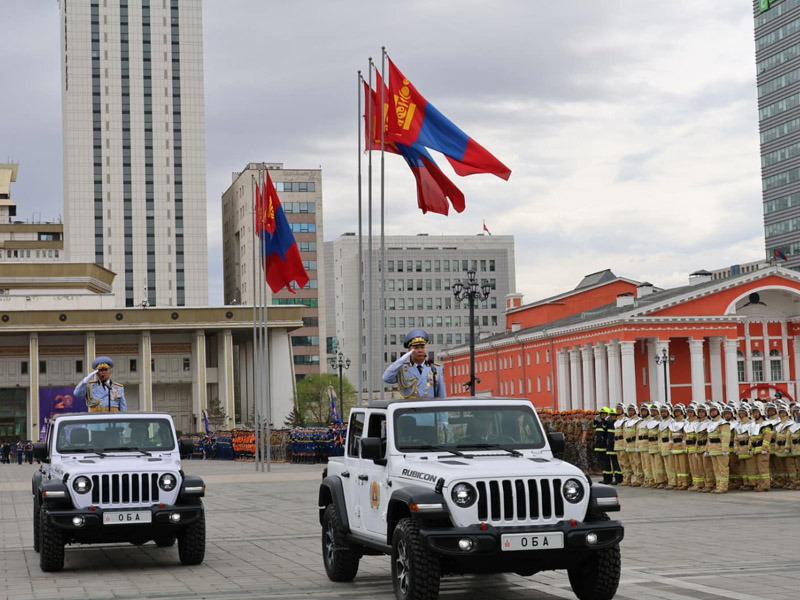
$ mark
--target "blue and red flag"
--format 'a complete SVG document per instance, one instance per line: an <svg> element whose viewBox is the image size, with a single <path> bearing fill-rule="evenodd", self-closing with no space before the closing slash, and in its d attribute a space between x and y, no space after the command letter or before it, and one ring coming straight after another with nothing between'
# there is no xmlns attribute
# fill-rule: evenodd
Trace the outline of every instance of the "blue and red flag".
<svg viewBox="0 0 800 600"><path fill-rule="evenodd" d="M421 95L389 58L389 100L390 104L388 126L392 141L408 144L418 144L439 152L445 155L457 174L463 176L478 173L491 173L507 181L512 171L494 156L459 128Z"/></svg>
<svg viewBox="0 0 800 600"><path fill-rule="evenodd" d="M334 425L341 425L343 422L336 406L334 391L332 386L329 386L329 390L330 404L332 419Z"/></svg>
<svg viewBox="0 0 800 600"><path fill-rule="evenodd" d="M204 424L207 436L211 434L210 429L208 418L206 412L203 410L202 412Z"/></svg>
<svg viewBox="0 0 800 600"><path fill-rule="evenodd" d="M785 261L789 261L786 255L782 251L778 249L774 249L773 253L775 258L781 259Z"/></svg>
<svg viewBox="0 0 800 600"><path fill-rule="evenodd" d="M290 282L295 281L300 289L308 283L309 278L304 268L297 244L271 179L267 170L263 188L259 192L259 186L256 182L256 194L255 209L256 231L260 239L261 257L266 273L266 280L274 294L286 287L293 293Z"/></svg>
<svg viewBox="0 0 800 600"><path fill-rule="evenodd" d="M371 102L372 123L365 128L366 144L367 150L381 150L381 135L379 122L380 114L384 114L384 151L400 154L404 158L416 180L418 205L423 213L431 212L448 215L450 202L458 213L465 209L465 199L463 194L440 169L426 149L418 144L404 144L393 141L394 137L385 129L388 117L389 99L388 89L384 86L384 110L380 112L380 92L369 89L368 83L364 82L366 107ZM381 77L377 75L377 85L379 91L382 82ZM365 121L367 120L369 111L365 111Z"/></svg>

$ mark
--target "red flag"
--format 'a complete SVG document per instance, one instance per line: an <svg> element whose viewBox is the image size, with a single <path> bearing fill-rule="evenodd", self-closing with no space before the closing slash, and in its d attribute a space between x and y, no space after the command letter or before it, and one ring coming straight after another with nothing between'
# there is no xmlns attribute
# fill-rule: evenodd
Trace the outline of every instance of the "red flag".
<svg viewBox="0 0 800 600"><path fill-rule="evenodd" d="M453 167L456 173L463 176L478 173L490 173L506 180L510 177L510 169L453 123L424 98L390 59L389 63L390 75L389 85L390 93L390 104L388 124L389 132L394 136L393 141L409 144L416 143L444 154Z"/></svg>
<svg viewBox="0 0 800 600"><path fill-rule="evenodd" d="M485 219L483 222L483 229L487 234L491 236L491 232L488 229L485 223Z"/></svg>
<svg viewBox="0 0 800 600"><path fill-rule="evenodd" d="M258 236L260 236L263 229L263 203L261 190L258 182L256 179L254 193L255 197L254 202L254 221L255 231Z"/></svg>

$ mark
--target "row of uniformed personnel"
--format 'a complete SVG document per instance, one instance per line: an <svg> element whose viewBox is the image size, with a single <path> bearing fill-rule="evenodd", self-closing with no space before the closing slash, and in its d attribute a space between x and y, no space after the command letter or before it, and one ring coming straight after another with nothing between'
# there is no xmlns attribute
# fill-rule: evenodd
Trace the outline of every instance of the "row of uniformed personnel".
<svg viewBox="0 0 800 600"><path fill-rule="evenodd" d="M699 403L668 405L645 404L640 407L618 404L615 413L605 406L595 420L595 451L599 452L603 467L604 482L627 486L723 493L731 489L767 491L772 487L797 489L800 468L800 404L789 405L780 399L766 403L745 399L739 405L714 403L706 404Z"/></svg>

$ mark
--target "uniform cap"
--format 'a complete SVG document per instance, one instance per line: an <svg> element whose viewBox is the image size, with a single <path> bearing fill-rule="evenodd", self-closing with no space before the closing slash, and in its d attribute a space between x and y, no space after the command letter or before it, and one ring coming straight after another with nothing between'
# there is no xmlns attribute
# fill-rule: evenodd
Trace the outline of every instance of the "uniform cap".
<svg viewBox="0 0 800 600"><path fill-rule="evenodd" d="M415 329L409 332L404 341L404 347L409 348L410 346L427 344L429 339L428 334L422 329Z"/></svg>
<svg viewBox="0 0 800 600"><path fill-rule="evenodd" d="M601 414L611 414L612 412L611 408L607 406L603 406L600 411Z"/></svg>
<svg viewBox="0 0 800 600"><path fill-rule="evenodd" d="M673 406L673 413L679 411L683 414L685 415L686 413L686 408L684 404L680 403L677 404Z"/></svg>
<svg viewBox="0 0 800 600"><path fill-rule="evenodd" d="M92 364L93 369L110 368L114 368L114 363L112 359L106 356L102 356L95 358Z"/></svg>

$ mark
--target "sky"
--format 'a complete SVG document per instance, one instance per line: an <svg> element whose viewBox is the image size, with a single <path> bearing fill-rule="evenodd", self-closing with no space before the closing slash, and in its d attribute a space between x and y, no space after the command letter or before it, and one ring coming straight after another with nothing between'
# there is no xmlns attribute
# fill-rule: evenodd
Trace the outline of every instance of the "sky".
<svg viewBox="0 0 800 600"><path fill-rule="evenodd" d="M515 235L516 286L528 303L575 287L584 275L608 268L620 276L668 287L684 285L693 270L718 268L764 258L752 5L751 0L603 0L492 0L408 0L402 3L377 0L204 0L204 46L210 303L222 303L221 195L231 183L231 173L254 161L282 162L286 168L322 168L325 241L357 229L357 70L366 74L369 56L380 64L381 45L426 99L513 170L509 182L490 175L456 176L441 154L433 157L466 196L466 211L445 216L418 211L413 176L399 156L386 155L386 234L480 234L484 221L492 234ZM61 113L57 1L53 0L0 0L3 40L0 57L0 160L20 162L18 181L11 189L20 219L57 220L62 214Z"/></svg>

